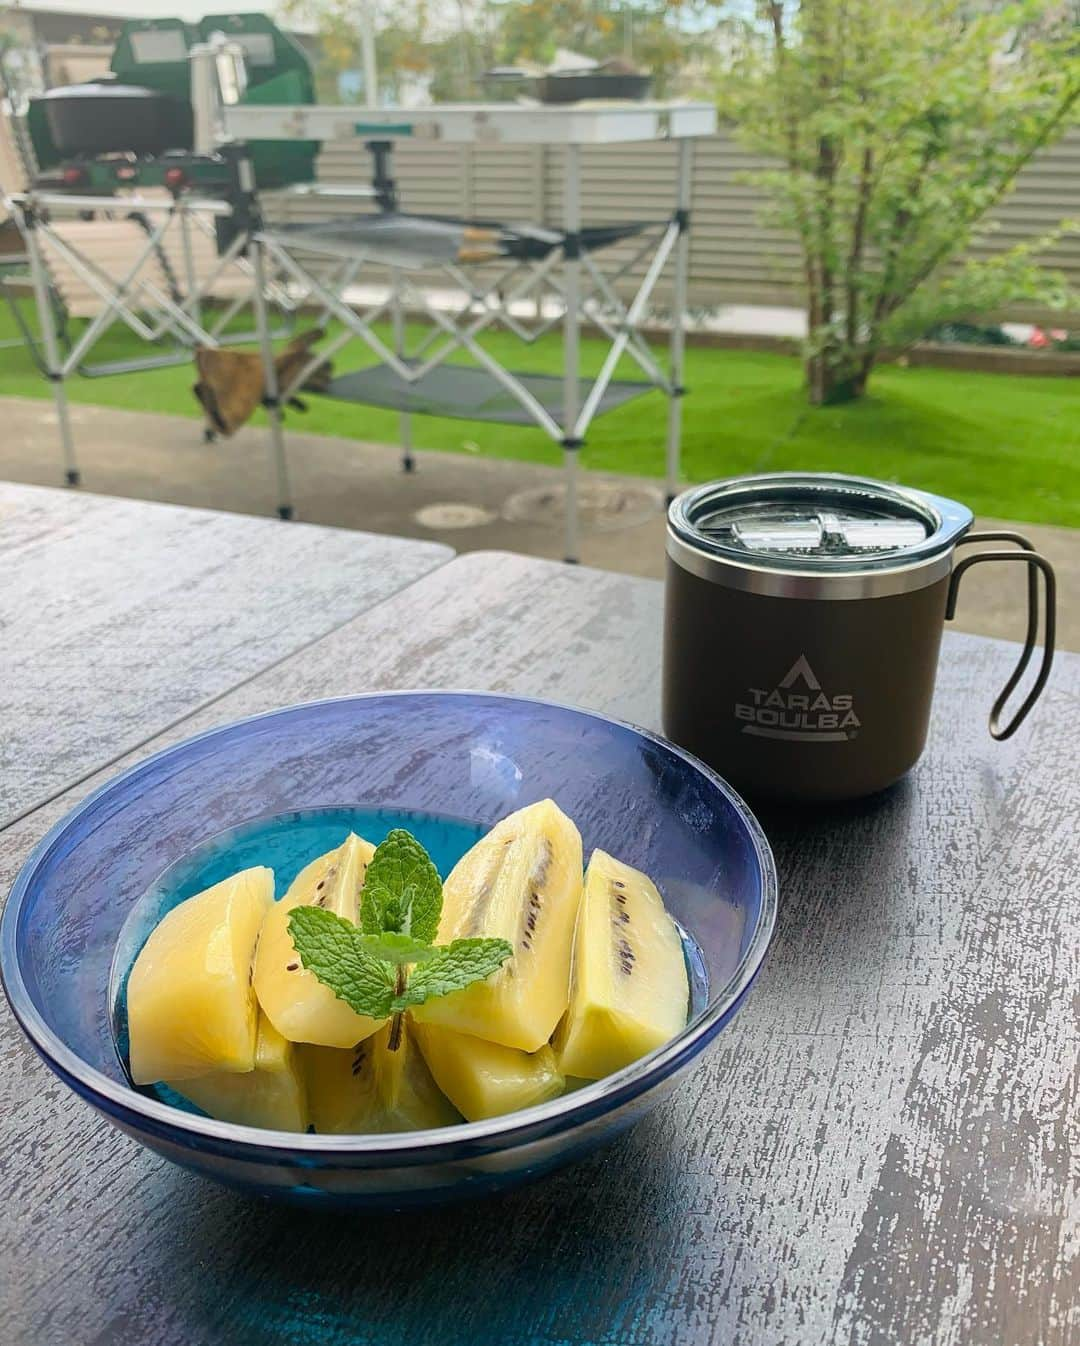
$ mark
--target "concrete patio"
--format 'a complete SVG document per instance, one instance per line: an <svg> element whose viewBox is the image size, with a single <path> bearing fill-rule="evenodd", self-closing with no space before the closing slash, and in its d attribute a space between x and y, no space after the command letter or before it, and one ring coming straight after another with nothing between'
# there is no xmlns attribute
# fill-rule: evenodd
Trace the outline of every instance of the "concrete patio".
<svg viewBox="0 0 1080 1346"><path fill-rule="evenodd" d="M503 549L554 559L562 555L560 473L554 468L446 453L418 452L418 470L409 477L401 472L396 448L302 433L302 418L296 417L289 429L290 465L298 517L310 522L442 541L460 551ZM71 413L85 489L93 492L272 516L276 505L266 433L249 427L229 441L206 446L195 420L75 404ZM658 483L640 478L588 473L583 474L586 531L581 556L588 565L643 576L663 575L664 504ZM56 486L62 479L55 414L47 401L9 397L1 400L0 479ZM1024 582L1019 569L978 567L966 578L957 629L1018 640L1023 631ZM977 526L1015 528L1029 536L1057 568L1059 646L1080 651L1080 530L980 519Z"/></svg>

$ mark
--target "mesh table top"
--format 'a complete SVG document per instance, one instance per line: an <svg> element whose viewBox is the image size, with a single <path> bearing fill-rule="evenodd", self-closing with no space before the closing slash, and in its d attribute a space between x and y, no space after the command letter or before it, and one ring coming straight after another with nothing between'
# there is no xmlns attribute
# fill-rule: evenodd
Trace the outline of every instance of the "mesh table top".
<svg viewBox="0 0 1080 1346"><path fill-rule="evenodd" d="M496 378L484 369L452 364L440 365L412 384L393 369L382 363L337 376L331 381L326 394L338 399L415 413L518 425L535 425L534 418ZM563 403L563 376L513 372L514 376L544 407L555 420L561 422ZM655 388L647 381L613 381L607 386L596 412L601 415ZM583 403L593 383L589 378L579 380L579 404Z"/></svg>

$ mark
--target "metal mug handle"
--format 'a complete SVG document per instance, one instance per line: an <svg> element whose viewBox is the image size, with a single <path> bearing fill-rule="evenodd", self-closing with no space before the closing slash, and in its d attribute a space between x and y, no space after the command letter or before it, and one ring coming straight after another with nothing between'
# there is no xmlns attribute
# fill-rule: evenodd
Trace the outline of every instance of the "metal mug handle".
<svg viewBox="0 0 1080 1346"><path fill-rule="evenodd" d="M952 571L947 595L946 620L951 620L955 614L960 581L964 573L974 565L986 561L1019 561L1028 565L1028 618L1023 651L1017 666L993 705L989 719L990 733L995 740L1005 740L1017 730L1032 708L1046 684L1051 669L1055 645L1056 617L1056 579L1051 563L1035 551L1031 542L1021 534L1010 532L968 533L957 545L998 541L1013 542L1021 551L994 550L983 552L961 559ZM1019 683L1030 662L1037 640L1039 617L1038 575L1041 571L1045 587L1046 611L1042 661L1034 685L1012 719L1002 728L1000 723L1005 704Z"/></svg>

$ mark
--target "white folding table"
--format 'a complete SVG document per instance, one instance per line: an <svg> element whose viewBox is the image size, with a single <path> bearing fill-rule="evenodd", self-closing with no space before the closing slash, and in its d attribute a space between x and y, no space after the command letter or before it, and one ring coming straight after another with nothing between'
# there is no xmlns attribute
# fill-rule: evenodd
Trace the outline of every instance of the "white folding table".
<svg viewBox="0 0 1080 1346"><path fill-rule="evenodd" d="M566 159L563 215L545 250L529 257L508 253L495 281L475 281L466 263L476 259L387 246L387 233L374 239L360 221L352 240L345 229L257 226L252 235L255 275L285 274L315 296L343 328L286 387L278 388L265 305L258 312L272 446L279 479L279 513L292 515L281 409L322 361L356 335L377 355L380 364L331 383L330 395L396 408L400 412L404 468L411 469L411 414L430 413L537 425L563 448L566 477L566 559L578 560L577 461L594 416L654 388L669 398L666 456L667 493L678 487L693 141L716 130L713 105L675 102L600 102L556 106L501 104L444 105L418 109L369 109L340 106L234 106L223 109L224 136L234 142L281 140L357 141L373 152L375 195L386 212L396 211L396 191L389 169L391 148L402 141L488 145L546 144L565 147ZM605 275L597 259L604 231L582 227L582 147L669 139L678 143L676 193L671 216L661 221L641 222L637 254L613 276ZM561 378L510 371L477 341L479 333L498 322L527 344L561 322L564 348ZM641 334L649 299L669 260L673 265L673 309L667 370L661 368ZM465 292L464 306L450 316L426 299L417 273L438 268ZM386 269L389 295L364 309L343 300L344 289L371 267ZM582 379L579 358L582 320L599 328L609 344L598 376ZM555 295L561 313L529 328L511 311L516 302L538 294ZM405 308L421 312L433 326L418 350L405 349ZM645 270L633 298L624 302L613 282L642 264ZM615 369L624 353L639 365L641 381L615 380ZM392 348L373 329L377 319L392 320ZM447 356L460 349L473 358L473 366L446 365Z"/></svg>

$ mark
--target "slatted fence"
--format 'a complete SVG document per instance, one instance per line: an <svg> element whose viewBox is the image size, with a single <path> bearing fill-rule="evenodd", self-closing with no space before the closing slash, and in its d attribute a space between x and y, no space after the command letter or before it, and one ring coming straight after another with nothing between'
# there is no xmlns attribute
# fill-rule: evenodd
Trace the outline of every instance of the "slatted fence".
<svg viewBox="0 0 1080 1346"><path fill-rule="evenodd" d="M793 236L761 224L764 197L759 189L740 180L746 172L767 167L765 160L745 152L727 132L696 142L690 280L690 305L703 308L724 303L793 304L800 303L798 249ZM463 146L403 142L396 148L395 169L405 207L423 212L557 223L561 214L563 155L558 148ZM584 210L586 222L663 218L672 210L676 149L669 143L588 148L583 152ZM1064 218L1080 219L1080 127L1044 153L1021 175L1014 192L994 213L998 229L978 251L980 256L1022 240L1037 238ZM368 157L358 144L336 143L325 146L318 165L321 181L355 185L367 181ZM1080 236L1065 239L1045 260L1065 271L1073 287L1080 293ZM291 201L285 209L290 219L324 218L331 213L356 211L356 202Z"/></svg>

